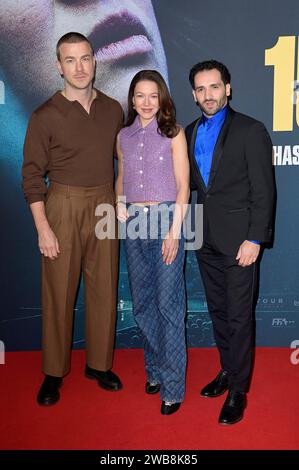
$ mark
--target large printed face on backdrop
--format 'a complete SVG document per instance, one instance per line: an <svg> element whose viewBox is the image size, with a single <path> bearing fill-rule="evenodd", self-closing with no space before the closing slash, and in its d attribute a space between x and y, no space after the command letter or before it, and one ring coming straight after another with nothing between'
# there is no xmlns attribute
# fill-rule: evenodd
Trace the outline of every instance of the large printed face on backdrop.
<svg viewBox="0 0 299 470"><path fill-rule="evenodd" d="M57 41L65 32L76 31L87 36L93 45L97 61L97 68L95 86L104 92L116 98L126 109L127 94L130 81L139 69L158 69L167 81L167 69L165 56L152 5L150 0L42 0L1 0L0 35L1 64L5 74L5 79L16 93L31 107L42 102L63 86L63 82L55 66L55 49Z"/></svg>

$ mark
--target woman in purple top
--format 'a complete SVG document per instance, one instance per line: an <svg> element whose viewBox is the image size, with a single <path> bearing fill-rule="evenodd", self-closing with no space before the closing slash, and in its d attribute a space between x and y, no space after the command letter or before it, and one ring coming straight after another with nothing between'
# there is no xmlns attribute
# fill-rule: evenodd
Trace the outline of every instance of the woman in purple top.
<svg viewBox="0 0 299 470"><path fill-rule="evenodd" d="M126 224L126 235L125 246L134 317L144 337L144 348L145 366L147 378L145 387L146 393L153 394L159 392L162 400L161 413L165 415L171 414L178 410L184 398L186 362L185 322L186 306L184 276L184 241L182 233L182 226L189 198L189 167L186 142L184 132L176 123L175 108L164 79L157 71L144 70L137 73L131 82L128 99L128 116L126 126L120 131L117 141L117 149L119 161L116 187L118 220Z"/></svg>

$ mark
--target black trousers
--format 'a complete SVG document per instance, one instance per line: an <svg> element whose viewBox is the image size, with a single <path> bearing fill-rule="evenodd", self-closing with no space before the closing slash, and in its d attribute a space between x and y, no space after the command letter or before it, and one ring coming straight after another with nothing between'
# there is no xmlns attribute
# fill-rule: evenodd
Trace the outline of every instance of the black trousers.
<svg viewBox="0 0 299 470"><path fill-rule="evenodd" d="M207 238L201 249L196 252L198 262L205 290L209 313L212 320L216 344L219 351L222 368L230 373L230 389L242 392L247 392L249 387L252 365L254 341L254 307L257 284L257 263L247 267L241 267L235 258L237 253L233 256L229 256L220 252L212 241Z"/></svg>

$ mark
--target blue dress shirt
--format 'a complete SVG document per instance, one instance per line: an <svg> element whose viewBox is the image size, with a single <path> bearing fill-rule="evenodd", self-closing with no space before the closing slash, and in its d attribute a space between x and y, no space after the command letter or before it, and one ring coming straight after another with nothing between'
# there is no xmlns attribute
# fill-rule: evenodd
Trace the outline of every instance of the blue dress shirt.
<svg viewBox="0 0 299 470"><path fill-rule="evenodd" d="M209 179L211 168L214 149L220 132L227 115L228 107L226 106L213 115L212 117L208 118L203 114L201 123L198 127L196 136L194 152L196 161L200 172L206 187L208 186ZM256 240L249 240L256 244L260 244L260 242Z"/></svg>
<svg viewBox="0 0 299 470"><path fill-rule="evenodd" d="M200 172L204 182L207 187L211 168L214 149L221 129L226 117L227 113L227 105L211 117L209 119L203 114L201 123L198 127L197 132L194 152L196 161Z"/></svg>

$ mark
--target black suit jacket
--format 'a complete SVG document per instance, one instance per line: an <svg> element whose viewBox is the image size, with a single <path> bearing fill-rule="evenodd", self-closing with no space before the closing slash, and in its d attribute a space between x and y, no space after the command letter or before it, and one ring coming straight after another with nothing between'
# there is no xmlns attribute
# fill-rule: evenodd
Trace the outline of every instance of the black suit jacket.
<svg viewBox="0 0 299 470"><path fill-rule="evenodd" d="M272 142L264 124L250 117L234 111L229 107L228 113L217 140L214 151L210 175L207 188L202 178L195 159L194 150L197 130L202 118L200 118L188 125L186 131L190 163L190 172L191 190L197 190L197 202L204 205L204 239L207 234L207 226L209 231L209 235L222 253L235 255L241 243L245 240L255 240L265 243L272 241L275 190L274 173L272 163Z"/></svg>

